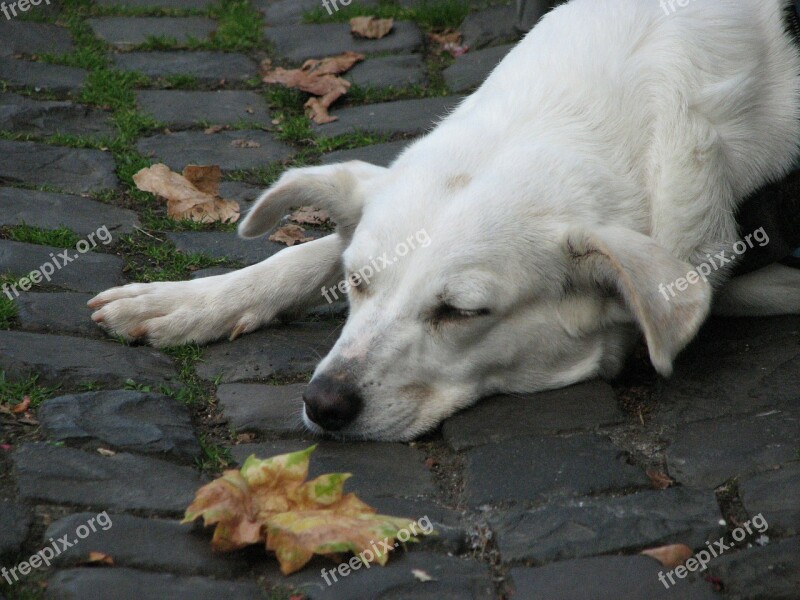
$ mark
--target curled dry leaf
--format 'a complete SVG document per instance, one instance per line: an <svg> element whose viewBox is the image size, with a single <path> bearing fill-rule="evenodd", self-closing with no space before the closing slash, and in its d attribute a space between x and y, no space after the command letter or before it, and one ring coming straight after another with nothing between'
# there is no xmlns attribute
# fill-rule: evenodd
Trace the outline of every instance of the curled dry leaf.
<svg viewBox="0 0 800 600"><path fill-rule="evenodd" d="M649 477L654 488L661 490L666 489L674 485L675 481L665 474L661 472L654 470L647 470L646 473L648 477Z"/></svg>
<svg viewBox="0 0 800 600"><path fill-rule="evenodd" d="M12 408L11 411L12 413L17 414L23 413L27 411L31 403L31 397L26 395L21 402Z"/></svg>
<svg viewBox="0 0 800 600"><path fill-rule="evenodd" d="M138 189L153 193L167 200L168 216L175 220L189 220L205 223L217 222L232 223L237 221L240 215L238 202L222 199L219 195L219 184L222 175L219 166L187 166L182 175L171 171L165 164L157 164L141 170L132 177Z"/></svg>
<svg viewBox="0 0 800 600"><path fill-rule="evenodd" d="M115 565L113 557L107 554L101 552L95 551L90 551L88 558L85 562L86 564L90 564L111 566Z"/></svg>
<svg viewBox="0 0 800 600"><path fill-rule="evenodd" d="M443 51L450 53L452 56L457 57L464 55L469 51L469 47L462 44L462 35L459 31L448 29L440 33L430 33L430 39L434 44L438 46L437 55Z"/></svg>
<svg viewBox="0 0 800 600"><path fill-rule="evenodd" d="M230 146L237 148L257 148L261 147L261 144L253 140L241 139L236 139L231 142Z"/></svg>
<svg viewBox="0 0 800 600"><path fill-rule="evenodd" d="M417 581L424 582L435 581L435 578L429 575L426 571L419 569L412 569L411 573Z"/></svg>
<svg viewBox="0 0 800 600"><path fill-rule="evenodd" d="M688 546L681 544L674 544L646 550L642 551L641 554L648 556L657 560L663 564L666 568L673 569L683 564L693 556L693 552Z"/></svg>
<svg viewBox="0 0 800 600"><path fill-rule="evenodd" d="M358 37L370 39L379 39L385 37L392 30L394 22L392 18L383 19L373 16L361 16L350 19L352 34Z"/></svg>
<svg viewBox="0 0 800 600"><path fill-rule="evenodd" d="M302 224L317 225L323 224L329 221L330 216L327 210L314 208L310 206L300 208L289 216L289 220Z"/></svg>
<svg viewBox="0 0 800 600"><path fill-rule="evenodd" d="M279 243L283 243L289 246L314 240L315 238L305 236L305 231L301 226L290 224L279 228L279 229L268 238L271 241Z"/></svg>
<svg viewBox="0 0 800 600"><path fill-rule="evenodd" d="M382 540L391 548L400 531L411 529L412 519L382 516L351 493L344 493L343 485L351 474L341 473L325 474L307 482L310 457L316 446L305 450L261 460L250 456L239 470L227 470L222 477L201 488L186 512L184 523L203 517L206 526L216 525L212 545L216 550L229 551L260 542L276 553L282 572L287 575L301 569L315 554L327 555L370 550L371 560L383 565L388 561L388 550L375 550L375 541Z"/></svg>
<svg viewBox="0 0 800 600"><path fill-rule="evenodd" d="M273 84L280 84L290 88L295 88L317 97L309 99L305 106L307 115L320 125L337 119L328 114L327 110L334 102L348 91L351 84L337 75L345 72L358 62L364 59L364 55L352 52L345 52L343 54L318 60L307 60L300 69L287 70L280 68L271 69L271 64L264 73L263 82Z"/></svg>
<svg viewBox="0 0 800 600"><path fill-rule="evenodd" d="M116 452L106 448L100 447L96 449L99 454L106 457L111 457L116 455Z"/></svg>

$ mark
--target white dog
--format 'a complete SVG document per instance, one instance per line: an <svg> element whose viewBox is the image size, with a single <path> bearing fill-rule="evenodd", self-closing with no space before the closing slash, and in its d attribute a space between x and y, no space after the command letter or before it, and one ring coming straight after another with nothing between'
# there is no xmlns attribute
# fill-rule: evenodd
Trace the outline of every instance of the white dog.
<svg viewBox="0 0 800 600"><path fill-rule="evenodd" d="M323 301L323 291L350 277L350 313L337 344L319 365L305 395L305 422L310 429L379 440L409 440L480 398L497 392L532 392L617 373L640 331L644 334L654 366L669 376L674 358L694 336L709 313L714 293L722 313L764 315L800 312L800 271L777 265L731 281L728 265L700 268L741 240L733 214L743 199L759 187L784 175L796 157L800 135L800 54L785 26L782 0L695 0L667 15L656 0L575 0L551 12L503 61L480 88L425 137L413 144L387 169L358 162L291 170L263 195L239 228L247 239L267 232L289 208L308 205L327 208L338 225L336 234L283 251L261 263L231 274L188 282L135 284L109 290L92 299L93 319L117 334L162 346L208 341L253 331L284 313ZM420 237L427 241L366 279L363 267Z"/></svg>

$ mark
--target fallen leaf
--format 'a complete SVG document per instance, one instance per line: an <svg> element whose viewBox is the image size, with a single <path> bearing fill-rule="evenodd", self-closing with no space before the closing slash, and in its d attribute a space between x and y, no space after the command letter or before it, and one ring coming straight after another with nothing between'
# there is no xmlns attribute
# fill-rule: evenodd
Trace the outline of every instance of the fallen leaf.
<svg viewBox="0 0 800 600"><path fill-rule="evenodd" d="M673 569L683 564L693 556L693 552L688 546L681 544L674 544L646 550L642 551L641 554L652 557L662 563L663 566L670 569Z"/></svg>
<svg viewBox="0 0 800 600"><path fill-rule="evenodd" d="M204 193L214 196L219 195L219 187L222 176L221 168L217 165L207 166L187 165L183 171L183 175L195 188Z"/></svg>
<svg viewBox="0 0 800 600"><path fill-rule="evenodd" d="M236 139L231 142L230 146L237 148L257 148L261 147L261 144L257 142L252 140L240 139Z"/></svg>
<svg viewBox="0 0 800 600"><path fill-rule="evenodd" d="M305 103L306 113L319 125L336 119L329 116L327 110L334 102L348 91L351 85L348 81L336 75L345 72L358 62L364 59L364 55L352 52L345 52L343 54L318 60L312 59L306 61L300 69L287 70L282 68L269 68L264 72L263 81L270 84L280 84L290 88L295 88L313 95L319 98L311 98Z"/></svg>
<svg viewBox="0 0 800 600"><path fill-rule="evenodd" d="M218 133L222 131L226 128L226 126L218 125L214 125L204 129L204 133L207 134L214 134Z"/></svg>
<svg viewBox="0 0 800 600"><path fill-rule="evenodd" d="M297 243L302 243L311 241L315 238L305 236L305 231L301 226L290 224L279 228L279 229L268 238L271 241L285 244L288 246L292 246Z"/></svg>
<svg viewBox="0 0 800 600"><path fill-rule="evenodd" d="M139 190L153 193L166 199L168 216L175 220L190 220L204 223L217 222L232 223L237 221L240 215L238 202L220 198L218 194L221 171L218 166L187 166L183 175L173 172L165 164L157 164L141 170L134 175L133 180Z"/></svg>
<svg viewBox="0 0 800 600"><path fill-rule="evenodd" d="M430 40L439 47L436 51L438 55L443 51L450 53L452 56L457 57L464 55L469 51L468 45L462 45L462 34L456 30L448 29L441 33L433 33L429 34Z"/></svg>
<svg viewBox="0 0 800 600"><path fill-rule="evenodd" d="M317 97L311 97L304 105L306 116L313 120L316 124L325 124L336 121L338 120L338 116L333 116L328 113L329 104Z"/></svg>
<svg viewBox="0 0 800 600"><path fill-rule="evenodd" d="M330 216L327 210L307 206L300 208L289 216L289 220L302 224L320 225L330 220Z"/></svg>
<svg viewBox="0 0 800 600"><path fill-rule="evenodd" d="M435 578L429 575L426 571L419 569L412 569L411 573L418 581L423 582L435 581Z"/></svg>
<svg viewBox="0 0 800 600"><path fill-rule="evenodd" d="M237 443L247 443L251 442L255 439L256 435L251 432L249 433L244 433L238 434L236 439Z"/></svg>
<svg viewBox="0 0 800 600"><path fill-rule="evenodd" d="M381 19L374 16L361 16L350 19L351 28L351 32L358 37L370 39L379 39L384 37L392 30L394 22L392 18Z"/></svg>
<svg viewBox="0 0 800 600"><path fill-rule="evenodd" d="M674 485L675 481L665 474L655 470L648 470L645 474L649 477L654 488L661 490L666 489Z"/></svg>
<svg viewBox="0 0 800 600"><path fill-rule="evenodd" d="M115 456L116 452L112 450L100 447L101 448L97 448L97 452L101 455L107 457Z"/></svg>
<svg viewBox="0 0 800 600"><path fill-rule="evenodd" d="M19 414L25 412L30 407L31 401L31 397L26 395L21 402L12 408L11 412L15 414Z"/></svg>
<svg viewBox="0 0 800 600"><path fill-rule="evenodd" d="M110 566L114 566L114 559L109 555L101 552L95 551L90 551L88 558L85 562L85 564L98 564Z"/></svg>
<svg viewBox="0 0 800 600"><path fill-rule="evenodd" d="M351 493L344 493L344 484L351 475L346 473L325 474L307 482L310 457L316 445L305 450L261 460L251 455L239 470L226 470L222 477L200 488L193 503L188 507L183 523L189 523L202 516L205 526L216 525L212 541L214 549L224 551L235 550L255 543L264 543L267 550L275 551L282 572L287 575L300 569L316 554L329 556L351 551L367 562L387 563L389 550L376 549L376 541L383 541L390 549L396 547L395 540L400 532L411 528L413 520L376 514L375 510ZM412 537L407 541L418 541Z"/></svg>

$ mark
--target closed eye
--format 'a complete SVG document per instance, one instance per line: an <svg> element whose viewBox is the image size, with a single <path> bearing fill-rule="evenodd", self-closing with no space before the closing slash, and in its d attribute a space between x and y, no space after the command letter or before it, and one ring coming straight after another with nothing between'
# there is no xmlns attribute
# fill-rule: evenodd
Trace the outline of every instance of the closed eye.
<svg viewBox="0 0 800 600"><path fill-rule="evenodd" d="M488 308L471 310L462 309L446 303L443 303L434 310L431 320L434 324L449 322L464 321L491 314Z"/></svg>

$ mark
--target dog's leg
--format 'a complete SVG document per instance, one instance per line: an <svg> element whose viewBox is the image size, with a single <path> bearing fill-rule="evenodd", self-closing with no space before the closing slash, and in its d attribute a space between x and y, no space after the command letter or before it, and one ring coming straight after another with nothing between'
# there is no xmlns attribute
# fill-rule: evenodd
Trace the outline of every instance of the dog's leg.
<svg viewBox="0 0 800 600"><path fill-rule="evenodd" d="M133 284L108 290L91 299L89 306L97 311L91 317L106 329L127 339L145 339L155 346L164 347L194 342L202 343L228 336L234 338L268 323L281 313L324 302L321 289L335 285L341 277L340 257L345 245L337 233L315 241L286 249L260 263L229 274L182 282Z"/></svg>
<svg viewBox="0 0 800 600"><path fill-rule="evenodd" d="M717 295L713 309L714 314L722 316L770 316L790 314L800 314L800 269L791 268L780 264L775 264L749 274L732 279Z"/></svg>

